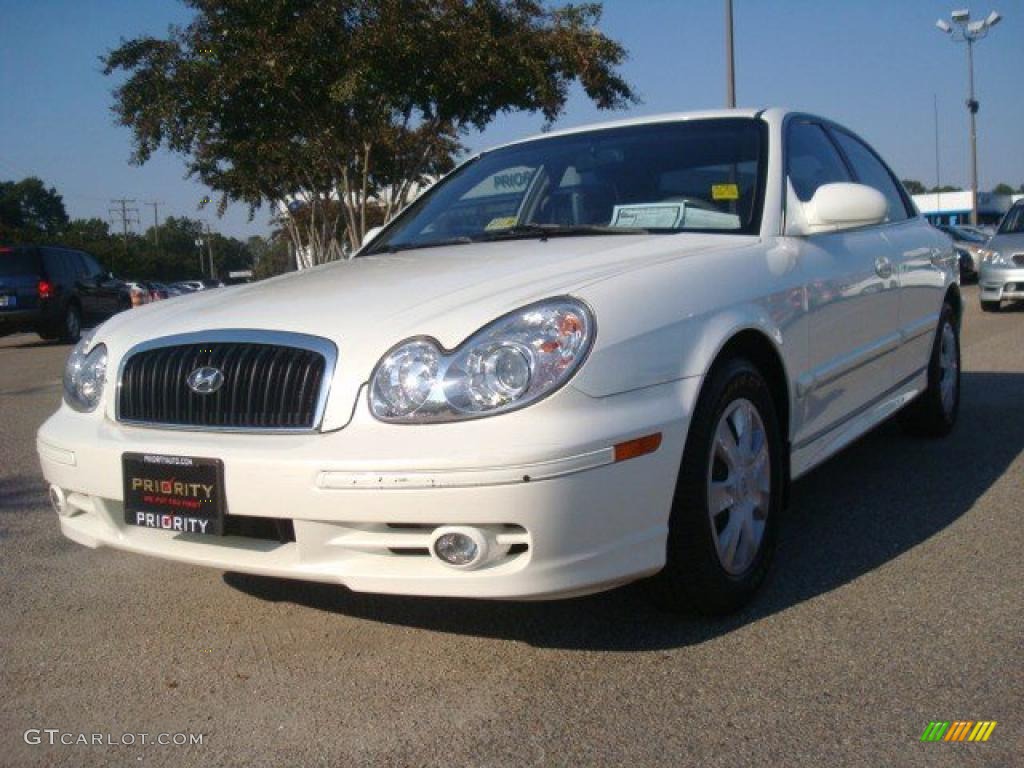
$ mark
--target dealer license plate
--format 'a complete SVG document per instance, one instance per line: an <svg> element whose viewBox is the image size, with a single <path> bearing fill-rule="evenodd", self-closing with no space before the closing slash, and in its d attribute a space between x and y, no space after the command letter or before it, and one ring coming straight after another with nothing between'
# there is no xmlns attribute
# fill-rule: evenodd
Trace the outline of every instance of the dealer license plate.
<svg viewBox="0 0 1024 768"><path fill-rule="evenodd" d="M223 462L219 459L134 453L127 453L122 455L125 523L132 525L183 533L223 535L225 510Z"/></svg>

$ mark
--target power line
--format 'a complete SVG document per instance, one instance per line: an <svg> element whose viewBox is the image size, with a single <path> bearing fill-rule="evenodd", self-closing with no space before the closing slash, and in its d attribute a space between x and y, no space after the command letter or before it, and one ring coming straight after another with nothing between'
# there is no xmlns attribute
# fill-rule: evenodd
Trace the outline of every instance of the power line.
<svg viewBox="0 0 1024 768"><path fill-rule="evenodd" d="M133 199L123 199L113 199L109 202L119 207L108 208L108 213L113 217L115 216L120 218L123 236L123 243L126 255L128 251L128 229L131 224L141 225L139 217L139 208L128 205L137 201Z"/></svg>

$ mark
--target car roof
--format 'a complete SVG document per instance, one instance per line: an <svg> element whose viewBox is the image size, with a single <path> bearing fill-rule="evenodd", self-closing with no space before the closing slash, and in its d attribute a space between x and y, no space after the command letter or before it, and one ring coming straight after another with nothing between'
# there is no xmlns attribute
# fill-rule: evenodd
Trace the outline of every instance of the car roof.
<svg viewBox="0 0 1024 768"><path fill-rule="evenodd" d="M713 119L746 118L751 119L760 117L767 122L780 121L793 110L775 106L774 108L738 108L664 113L589 124L538 134L488 148L485 152L529 142L593 131L635 126ZM806 115L810 117L818 117L813 115Z"/></svg>

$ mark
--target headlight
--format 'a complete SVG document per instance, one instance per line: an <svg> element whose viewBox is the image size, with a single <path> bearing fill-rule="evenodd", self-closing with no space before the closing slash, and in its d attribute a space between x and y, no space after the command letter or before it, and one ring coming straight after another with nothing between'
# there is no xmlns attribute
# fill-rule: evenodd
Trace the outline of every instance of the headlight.
<svg viewBox="0 0 1024 768"><path fill-rule="evenodd" d="M984 261L995 266L1002 265L1007 265L1010 263L1000 251L981 248L977 251Z"/></svg>
<svg viewBox="0 0 1024 768"><path fill-rule="evenodd" d="M74 409L81 412L90 412L96 409L102 395L105 381L107 361L107 351L105 345L100 344L88 349L95 332L91 332L83 335L69 356L66 366L63 381L65 402Z"/></svg>
<svg viewBox="0 0 1024 768"><path fill-rule="evenodd" d="M583 303L571 298L558 298L544 301L513 312L484 327L452 352L444 351L434 340L419 338L406 341L391 350L378 364L371 379L370 402L373 416L384 421L402 423L446 422L492 415L523 407L551 394L566 383L584 360L593 342L595 323L591 313Z"/></svg>

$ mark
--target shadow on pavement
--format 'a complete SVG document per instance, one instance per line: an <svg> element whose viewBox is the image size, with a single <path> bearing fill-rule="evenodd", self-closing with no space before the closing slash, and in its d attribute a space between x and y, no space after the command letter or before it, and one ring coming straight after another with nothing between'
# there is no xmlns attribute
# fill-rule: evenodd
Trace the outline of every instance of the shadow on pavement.
<svg viewBox="0 0 1024 768"><path fill-rule="evenodd" d="M909 438L891 421L795 484L781 536L774 571L757 600L741 613L722 619L678 617L657 610L647 598L642 582L599 595L565 601L517 603L382 596L353 593L339 587L230 573L223 580L238 590L264 600L281 601L370 620L449 633L517 640L539 647L611 651L655 650L700 643L835 589L896 558L958 520L991 487L1024 448L1024 373L964 373L961 418L951 438L934 441Z"/></svg>
<svg viewBox="0 0 1024 768"><path fill-rule="evenodd" d="M13 475L0 478L0 515L14 512L23 513L30 509L49 508L46 483L37 475Z"/></svg>

